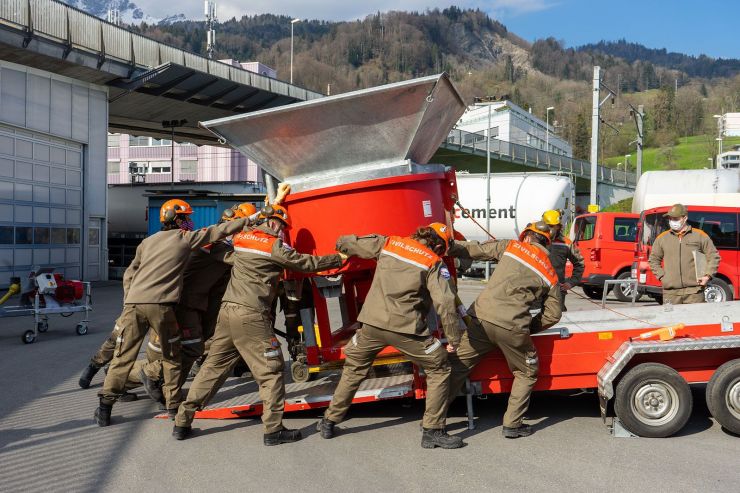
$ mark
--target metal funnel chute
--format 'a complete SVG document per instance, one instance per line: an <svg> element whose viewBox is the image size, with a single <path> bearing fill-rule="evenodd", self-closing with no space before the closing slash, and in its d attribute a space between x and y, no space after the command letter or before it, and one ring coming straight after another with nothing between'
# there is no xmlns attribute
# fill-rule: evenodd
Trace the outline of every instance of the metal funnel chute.
<svg viewBox="0 0 740 493"><path fill-rule="evenodd" d="M344 174L353 169L372 169L393 163L407 163L426 164L465 110L466 105L446 73L285 106L201 123L205 127L260 165L270 174L283 181L290 179L291 183L300 183L335 174Z"/></svg>

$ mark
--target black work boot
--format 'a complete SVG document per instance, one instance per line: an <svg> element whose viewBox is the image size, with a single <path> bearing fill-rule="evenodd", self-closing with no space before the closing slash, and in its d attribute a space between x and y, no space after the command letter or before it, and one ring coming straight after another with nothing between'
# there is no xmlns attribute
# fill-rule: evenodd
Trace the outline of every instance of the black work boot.
<svg viewBox="0 0 740 493"><path fill-rule="evenodd" d="M95 422L101 427L109 426L111 419L112 404L107 404L101 398L99 405L99 407L95 410L94 417Z"/></svg>
<svg viewBox="0 0 740 493"><path fill-rule="evenodd" d="M138 400L138 396L136 394L126 391L121 396L118 400L122 402L131 402L136 401Z"/></svg>
<svg viewBox="0 0 740 493"><path fill-rule="evenodd" d="M189 437L192 433L192 429L190 426L182 427L175 425L173 428L172 436L177 440L183 440Z"/></svg>
<svg viewBox="0 0 740 493"><path fill-rule="evenodd" d="M263 442L265 446L269 446L278 445L284 443L292 443L297 441L301 439L302 437L300 430L293 430L284 428L278 431L264 434Z"/></svg>
<svg viewBox="0 0 740 493"><path fill-rule="evenodd" d="M432 449L438 447L445 449L454 449L463 447L465 444L461 438L457 436L452 436L446 433L445 429L431 429L423 428L422 439L421 444L422 448Z"/></svg>
<svg viewBox="0 0 740 493"><path fill-rule="evenodd" d="M174 420L178 412L178 408L173 408L171 409L167 409L167 413L170 420Z"/></svg>
<svg viewBox="0 0 740 493"><path fill-rule="evenodd" d="M504 426L502 430L502 433L505 438L515 439L516 438L530 436L533 432L532 427L526 424L522 424L518 427L512 427L512 428Z"/></svg>
<svg viewBox="0 0 740 493"><path fill-rule="evenodd" d="M317 423L316 429L320 432L321 437L325 439L332 439L335 435L335 428L336 423L326 418L322 417Z"/></svg>
<svg viewBox="0 0 740 493"><path fill-rule="evenodd" d="M89 388L91 381L100 369L100 367L92 363L90 363L83 371L81 375L78 383L81 388L85 389Z"/></svg>
<svg viewBox="0 0 740 493"><path fill-rule="evenodd" d="M142 382L142 386L149 397L156 402L164 404L165 400L162 392L158 382L151 379L147 376L143 368L139 371L139 377Z"/></svg>

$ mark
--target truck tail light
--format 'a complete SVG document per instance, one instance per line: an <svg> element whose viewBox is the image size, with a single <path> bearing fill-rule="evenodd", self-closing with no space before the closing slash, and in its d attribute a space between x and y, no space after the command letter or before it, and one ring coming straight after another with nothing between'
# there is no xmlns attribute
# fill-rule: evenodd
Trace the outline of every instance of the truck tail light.
<svg viewBox="0 0 740 493"><path fill-rule="evenodd" d="M590 261L596 262L600 261L600 250L599 248L595 248L590 250Z"/></svg>
<svg viewBox="0 0 740 493"><path fill-rule="evenodd" d="M631 278L633 279L637 279L638 271L638 266L637 262L633 262L631 269Z"/></svg>

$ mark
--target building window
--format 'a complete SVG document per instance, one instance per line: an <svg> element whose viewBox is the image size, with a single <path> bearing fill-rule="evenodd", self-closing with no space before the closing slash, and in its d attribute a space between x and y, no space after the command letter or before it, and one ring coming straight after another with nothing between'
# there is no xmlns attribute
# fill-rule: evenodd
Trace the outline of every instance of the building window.
<svg viewBox="0 0 740 493"><path fill-rule="evenodd" d="M120 171L120 161L108 161L107 164L107 172L110 173L119 173Z"/></svg>
<svg viewBox="0 0 740 493"><path fill-rule="evenodd" d="M153 138L152 137L150 146L170 146L172 142L168 139L163 139Z"/></svg>
<svg viewBox="0 0 740 493"><path fill-rule="evenodd" d="M67 228L67 242L65 243L72 245L76 245L80 244L80 229L78 228Z"/></svg>
<svg viewBox="0 0 740 493"><path fill-rule="evenodd" d="M129 135L129 146L149 146L150 144L150 138L148 137L143 136L141 137L137 136Z"/></svg>
<svg viewBox="0 0 740 493"><path fill-rule="evenodd" d="M88 244L92 246L96 246L100 244L100 232L99 228L89 228L88 239Z"/></svg>
<svg viewBox="0 0 740 493"><path fill-rule="evenodd" d="M110 147L119 147L120 145L120 134L108 134L107 139L107 146Z"/></svg>
<svg viewBox="0 0 740 493"><path fill-rule="evenodd" d="M15 227L15 244L33 244L33 227Z"/></svg>
<svg viewBox="0 0 740 493"><path fill-rule="evenodd" d="M181 171L183 173L196 173L197 171L197 160L182 160L180 161Z"/></svg>
<svg viewBox="0 0 740 493"><path fill-rule="evenodd" d="M498 138L499 134L499 126L495 126L490 128L490 137L494 138Z"/></svg>
<svg viewBox="0 0 740 493"><path fill-rule="evenodd" d="M66 228L51 228L51 234L50 238L52 244L66 244Z"/></svg>
<svg viewBox="0 0 740 493"><path fill-rule="evenodd" d="M148 174L160 174L171 173L171 163L150 163Z"/></svg>
<svg viewBox="0 0 740 493"><path fill-rule="evenodd" d="M49 244L50 238L50 229L47 227L34 227L34 244Z"/></svg>
<svg viewBox="0 0 740 493"><path fill-rule="evenodd" d="M0 226L0 244L11 245L14 243L14 228L11 226Z"/></svg>

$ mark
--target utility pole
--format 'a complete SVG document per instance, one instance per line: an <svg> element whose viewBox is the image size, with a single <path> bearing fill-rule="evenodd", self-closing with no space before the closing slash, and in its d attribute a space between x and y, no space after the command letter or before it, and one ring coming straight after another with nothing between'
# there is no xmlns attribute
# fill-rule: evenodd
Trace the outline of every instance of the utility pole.
<svg viewBox="0 0 740 493"><path fill-rule="evenodd" d="M301 18L296 18L291 20L291 34L290 57L290 84L293 84L293 67L294 45L294 25L299 22L301 22Z"/></svg>
<svg viewBox="0 0 740 493"><path fill-rule="evenodd" d="M491 170L490 147L491 116L491 105L489 102L488 107L488 122L485 134L486 134L486 205L487 203L486 212L486 231L490 231L491 209ZM490 261L486 263L486 281L488 281L490 277Z"/></svg>
<svg viewBox="0 0 740 493"><path fill-rule="evenodd" d="M217 22L216 13L216 3L209 0L205 0L204 5L204 11L206 18L207 40L207 56L209 59L213 59L215 50L215 23Z"/></svg>
<svg viewBox="0 0 740 493"><path fill-rule="evenodd" d="M644 105L638 105L637 112L635 119L637 127L637 145L636 168L636 177L637 181L641 177L642 169L643 149L644 139L644 133L643 129L644 121Z"/></svg>
<svg viewBox="0 0 740 493"><path fill-rule="evenodd" d="M600 66L594 66L592 90L593 90L592 105L592 120L591 141L590 160L591 166L590 201L588 207L588 212L598 212L597 191L597 181L598 177L597 173L598 163L598 148L600 113Z"/></svg>

